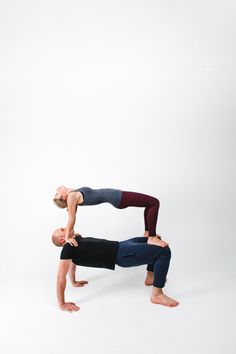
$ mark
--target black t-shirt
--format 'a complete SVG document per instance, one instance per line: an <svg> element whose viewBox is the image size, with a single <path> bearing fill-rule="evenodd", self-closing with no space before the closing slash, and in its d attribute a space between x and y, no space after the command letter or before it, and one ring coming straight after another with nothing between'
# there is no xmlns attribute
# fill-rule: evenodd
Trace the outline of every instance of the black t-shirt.
<svg viewBox="0 0 236 354"><path fill-rule="evenodd" d="M65 244L61 252L60 259L72 259L72 262L78 265L90 267L102 268L106 268L114 270L115 266L116 258L119 246L119 241L110 241L103 239L99 239L90 237L86 237L76 236L76 240L78 243L78 247L72 246L68 243Z"/></svg>

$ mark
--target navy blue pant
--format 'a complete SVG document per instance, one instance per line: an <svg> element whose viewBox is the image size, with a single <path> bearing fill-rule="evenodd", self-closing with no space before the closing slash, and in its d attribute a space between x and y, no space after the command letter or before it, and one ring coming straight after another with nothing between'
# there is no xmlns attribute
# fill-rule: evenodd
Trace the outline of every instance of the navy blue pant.
<svg viewBox="0 0 236 354"><path fill-rule="evenodd" d="M119 243L119 248L116 260L116 264L122 267L130 267L143 265L147 264L147 270L154 273L154 286L160 288L164 288L169 265L171 256L171 252L169 247L163 247L152 245L147 244L147 237L136 237Z"/></svg>

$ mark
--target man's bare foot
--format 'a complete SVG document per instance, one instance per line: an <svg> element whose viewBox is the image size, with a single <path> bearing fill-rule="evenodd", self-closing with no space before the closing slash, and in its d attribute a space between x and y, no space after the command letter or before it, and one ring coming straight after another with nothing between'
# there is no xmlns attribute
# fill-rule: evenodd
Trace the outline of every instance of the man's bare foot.
<svg viewBox="0 0 236 354"><path fill-rule="evenodd" d="M171 298L164 294L161 288L158 288L154 287L153 290L151 297L151 302L155 304L158 304L169 307L175 307L179 305L179 302Z"/></svg>
<svg viewBox="0 0 236 354"><path fill-rule="evenodd" d="M154 273L149 271L147 271L147 275L145 280L145 284L146 286L150 286L153 285L154 277Z"/></svg>
<svg viewBox="0 0 236 354"><path fill-rule="evenodd" d="M169 307L175 307L179 305L179 302L169 297L164 294L161 294L157 295L152 295L151 300L152 303L157 304L158 304Z"/></svg>
<svg viewBox="0 0 236 354"><path fill-rule="evenodd" d="M168 243L162 240L155 236L153 237L151 237L149 235L147 243L151 245L154 245L159 246L164 248L164 247L168 246Z"/></svg>

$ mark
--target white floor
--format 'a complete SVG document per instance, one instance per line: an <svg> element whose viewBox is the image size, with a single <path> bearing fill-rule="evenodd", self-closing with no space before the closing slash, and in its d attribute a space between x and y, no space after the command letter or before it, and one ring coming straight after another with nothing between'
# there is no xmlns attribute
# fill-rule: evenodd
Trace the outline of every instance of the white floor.
<svg viewBox="0 0 236 354"><path fill-rule="evenodd" d="M119 268L114 272L108 270L81 268L77 279L87 279L89 283L86 288L73 288L68 283L67 300L75 301L81 308L79 312L72 314L60 311L57 307L55 295L55 280L50 273L48 278L30 279L16 282L11 280L1 285L1 332L0 351L4 354L21 354L32 353L36 354L89 353L105 354L116 353L140 353L184 354L235 353L235 308L236 288L233 284L235 272L226 263L214 271L208 268L206 272L201 269L185 269L184 273L173 260L165 290L167 294L174 297L181 302L178 308L167 308L151 304L149 300L151 288L143 286L145 267L126 269ZM216 277L220 269L220 280Z"/></svg>

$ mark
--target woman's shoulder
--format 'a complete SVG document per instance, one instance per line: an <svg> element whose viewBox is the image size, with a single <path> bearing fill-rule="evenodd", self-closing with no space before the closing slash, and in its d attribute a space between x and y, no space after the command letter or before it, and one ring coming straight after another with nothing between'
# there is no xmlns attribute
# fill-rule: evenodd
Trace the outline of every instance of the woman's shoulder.
<svg viewBox="0 0 236 354"><path fill-rule="evenodd" d="M74 190L77 192L89 192L93 190L91 187L84 186L76 189Z"/></svg>
<svg viewBox="0 0 236 354"><path fill-rule="evenodd" d="M76 203L76 204L80 203L83 196L79 189L75 190L71 190L68 195L67 197L67 201L69 204L77 202Z"/></svg>

